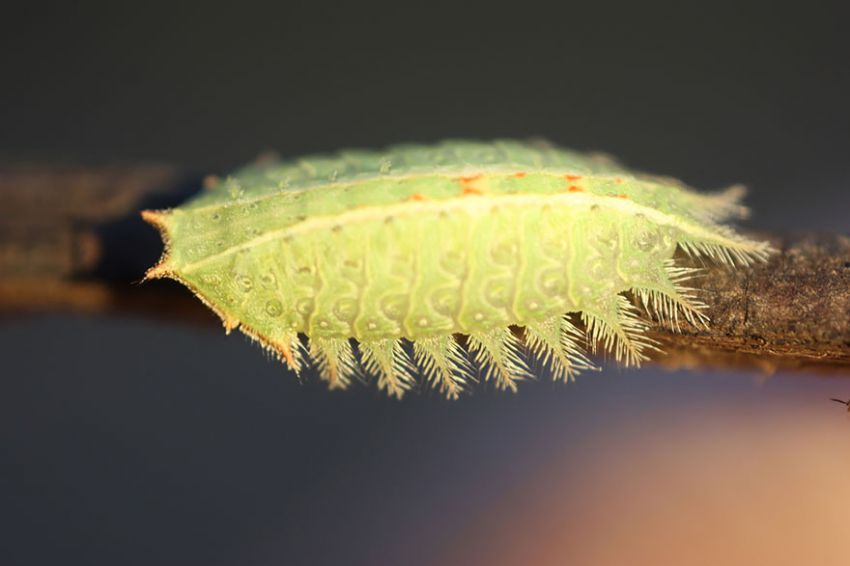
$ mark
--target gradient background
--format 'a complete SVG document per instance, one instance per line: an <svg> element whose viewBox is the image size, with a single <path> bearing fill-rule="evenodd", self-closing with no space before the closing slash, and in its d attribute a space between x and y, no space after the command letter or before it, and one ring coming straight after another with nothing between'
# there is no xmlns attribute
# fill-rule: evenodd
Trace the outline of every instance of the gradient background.
<svg viewBox="0 0 850 566"><path fill-rule="evenodd" d="M301 385L245 339L218 330L134 320L57 315L0 321L0 563L5 564L749 564L847 564L850 533L850 418L827 397L850 396L850 379L799 374L773 375L606 369L570 385L526 384L516 396L483 389L453 404L428 391L395 403L369 387L330 393L314 381ZM218 4L91 2L6 11L0 35L0 156L173 163L221 174L271 148L285 155L451 137L543 136L568 147L605 150L636 168L677 176L706 189L741 181L750 186L754 228L848 232L850 205L850 35L838 5L808 3L791 12L774 5L598 6L562 2L555 8L517 2L506 12L466 3L281 4L273 11L243 3L231 10Z"/></svg>

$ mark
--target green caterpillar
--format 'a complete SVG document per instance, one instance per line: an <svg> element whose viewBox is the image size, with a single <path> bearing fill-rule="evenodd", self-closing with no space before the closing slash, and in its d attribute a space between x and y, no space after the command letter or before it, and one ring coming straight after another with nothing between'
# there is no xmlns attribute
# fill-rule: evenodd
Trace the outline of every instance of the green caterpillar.
<svg viewBox="0 0 850 566"><path fill-rule="evenodd" d="M433 145L397 145L382 151L344 151L332 156L313 156L277 164L255 164L236 172L181 207L166 211L145 211L142 216L161 231L167 252L146 277L170 277L183 283L222 318L227 332L237 327L285 361L297 373L311 360L331 387L345 387L362 369L377 377L378 386L397 398L410 388L419 372L445 395L455 399L478 365L499 388L515 390L518 381L531 376L521 341L510 327L521 327L526 349L550 368L555 379L570 379L576 371L593 367L578 345L585 340L593 353L600 343L625 365L638 365L653 344L645 335L646 324L623 292L630 291L648 312L676 327L680 315L694 324L707 324L702 305L685 283L695 271L674 265L675 248L731 265L765 259L772 251L767 243L745 239L719 223L747 212L738 202L744 191L738 186L710 195L697 193L673 179L637 174L604 157L577 153L540 142L500 141L490 142L448 141ZM579 313L583 331L573 324L567 313ZM457 340L463 334L471 362ZM402 341L412 341L412 360Z"/></svg>

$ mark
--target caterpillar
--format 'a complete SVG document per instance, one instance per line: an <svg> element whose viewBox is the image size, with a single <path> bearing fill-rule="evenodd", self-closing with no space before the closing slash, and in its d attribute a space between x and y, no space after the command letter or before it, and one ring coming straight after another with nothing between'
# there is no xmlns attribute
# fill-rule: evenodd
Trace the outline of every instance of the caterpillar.
<svg viewBox="0 0 850 566"><path fill-rule="evenodd" d="M595 369L589 358L601 346L624 365L638 365L657 344L646 336L646 313L677 329L680 318L701 326L709 323L695 289L686 286L697 270L675 264L675 249L733 266L746 266L773 253L768 243L742 237L721 222L747 214L740 185L712 194L699 193L674 179L633 172L606 156L575 152L538 141L499 140L488 142L448 140L434 145L399 144L380 151L351 150L275 163L254 163L223 179L214 178L200 194L176 209L142 212L143 218L160 230L166 248L162 258L145 278L169 277L182 283L222 319L226 332L238 328L299 374L310 363L331 388L344 388L355 378L377 377L377 387L399 398L421 378L453 399L477 376L509 391L533 375L529 358L547 366L555 380L570 380L580 370Z"/></svg>

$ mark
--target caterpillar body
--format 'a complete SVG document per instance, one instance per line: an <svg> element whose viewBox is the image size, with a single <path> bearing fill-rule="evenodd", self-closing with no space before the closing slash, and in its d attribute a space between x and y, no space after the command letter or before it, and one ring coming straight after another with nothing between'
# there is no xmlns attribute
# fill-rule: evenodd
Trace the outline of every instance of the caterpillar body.
<svg viewBox="0 0 850 566"><path fill-rule="evenodd" d="M376 375L378 387L399 398L421 376L454 399L479 369L500 388L515 390L517 382L532 375L525 353L548 365L555 379L570 379L578 370L593 368L580 344L594 353L600 344L625 365L639 364L652 344L638 306L676 327L680 316L695 324L708 323L695 291L685 285L695 270L674 264L675 248L734 266L765 259L772 251L768 244L741 237L720 222L747 212L739 203L743 190L736 186L714 194L701 194L675 180L632 172L609 158L578 153L539 142L499 141L492 142L448 141L433 145L399 145L380 151L355 151L245 167L175 210L143 212L143 217L159 229L167 246L164 256L146 277L170 277L185 284L222 319L227 332L237 327L279 357L297 374L311 361L331 387L344 387L356 376ZM637 305L623 295L629 290Z"/></svg>

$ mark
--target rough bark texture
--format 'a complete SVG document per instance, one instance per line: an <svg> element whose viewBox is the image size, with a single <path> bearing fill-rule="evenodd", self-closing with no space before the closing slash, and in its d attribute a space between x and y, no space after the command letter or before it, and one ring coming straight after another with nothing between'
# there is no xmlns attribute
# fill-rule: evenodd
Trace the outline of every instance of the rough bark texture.
<svg viewBox="0 0 850 566"><path fill-rule="evenodd" d="M683 325L680 335L656 330L657 338L664 344L669 359L661 362L687 365L693 362L714 365L757 365L768 371L780 368L819 365L825 370L832 366L850 364L850 237L839 235L801 235L780 237L759 233L758 237L769 238L780 252L767 263L747 269L730 269L710 265L698 284L704 301L709 305L710 329L698 329ZM681 259L695 265L693 259Z"/></svg>
<svg viewBox="0 0 850 566"><path fill-rule="evenodd" d="M158 235L138 217L140 209L174 207L202 185L201 177L163 165L91 166L30 164L0 164L0 317L38 311L71 310L105 314L129 313L187 321L216 321L213 315L178 285L163 281L137 285L146 268L154 264L162 250ZM842 235L758 236L771 239L781 251L766 264L735 270L706 263L704 275L696 284L701 290L712 322L709 330L683 325L679 334L657 326L652 332L666 353L656 358L659 363L681 367L756 366L768 371L792 366L850 371L850 237ZM680 261L701 264L683 256Z"/></svg>

